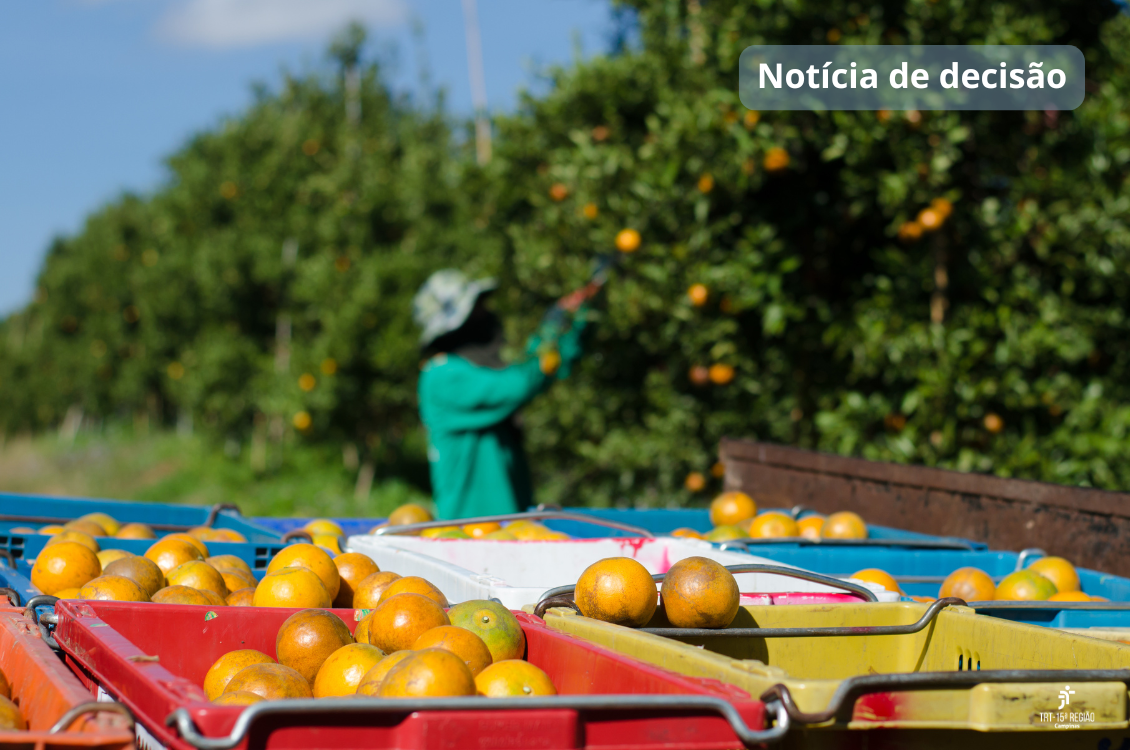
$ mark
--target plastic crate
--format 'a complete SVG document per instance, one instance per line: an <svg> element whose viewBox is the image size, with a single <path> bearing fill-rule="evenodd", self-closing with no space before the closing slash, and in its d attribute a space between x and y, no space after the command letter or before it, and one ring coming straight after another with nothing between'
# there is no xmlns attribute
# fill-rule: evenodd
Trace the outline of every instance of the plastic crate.
<svg viewBox="0 0 1130 750"><path fill-rule="evenodd" d="M745 606L732 627L801 628L803 633L672 638L592 620L563 609L551 609L544 618L548 626L685 675L721 679L765 700L788 692L795 722L814 724L805 735L816 745L845 746L859 743L857 729L931 730L900 734L902 746L969 744L981 732L1024 732L1023 742L1012 745L1028 747L1051 738L1061 746L1069 739L1054 728L1065 705L1059 691L1071 690L1068 712L1088 714L1081 724L1090 747L1116 747L1127 734L1127 682L1130 678L1130 646L979 615L969 607L896 603L828 607L806 606ZM811 628L859 628L854 634L820 635ZM867 747L885 746L882 733L863 732L875 742ZM902 627L902 634L882 634L874 628ZM1111 746L1099 743L1101 735L1119 738ZM830 712L831 716L796 716Z"/></svg>
<svg viewBox="0 0 1130 750"><path fill-rule="evenodd" d="M271 559L287 545L281 542L242 543L207 541L204 542L211 556L228 554L237 556L245 561L259 577L264 574ZM23 538L21 554L17 559L19 569L26 575L30 575L30 567L38 554L42 551L50 537L46 535L28 535ZM142 556L154 544L155 540L142 540L120 539L109 537L97 537L96 540L102 549L120 549Z"/></svg>
<svg viewBox="0 0 1130 750"><path fill-rule="evenodd" d="M103 712L90 712L90 696L83 686L41 639L35 626L18 611L0 611L0 668L11 684L12 700L18 704L28 726L28 732L0 732L0 747L15 747L39 750L54 748L88 748L92 750L125 750L132 747L134 739L129 718L123 715ZM67 716L69 711L73 717L60 730L51 730Z"/></svg>
<svg viewBox="0 0 1130 750"><path fill-rule="evenodd" d="M22 609L27 600L41 593L32 584L29 579L30 571L25 564L17 564L16 568L6 567L0 567L0 591L7 595L7 601L0 595L0 607L5 606L10 602L11 606Z"/></svg>
<svg viewBox="0 0 1130 750"><path fill-rule="evenodd" d="M228 608L206 613L197 607L99 602L58 602L55 637L71 662L93 690L101 690L129 706L149 736L145 744L188 750L194 731L212 739L228 737L241 714L248 711L250 742L245 739L237 747L276 748L436 748L440 747L639 748L733 748L741 745L728 720L719 717L720 711L733 711L748 728L761 729L765 722L765 706L740 689L716 681L688 678L636 661L546 627L541 620L521 612L518 616L528 641L528 660L548 673L560 692L558 698L506 700L479 698L453 699L460 710L428 711L429 706L450 705L451 699L404 701L359 698L273 701L246 708L208 704L200 684L213 661L234 648L255 648L274 657L276 632L293 609ZM615 702L635 698L660 701L663 706L616 711ZM356 625L355 610L334 610L353 629ZM598 707L568 708L570 699L602 704ZM177 730L165 724L175 711L181 720Z"/></svg>
<svg viewBox="0 0 1130 750"><path fill-rule="evenodd" d="M346 549L368 555L384 570L424 577L438 587L452 601L495 597L513 610L537 602L548 589L574 583L586 567L603 558L626 556L635 558L653 574L665 573L676 561L693 556L708 557L728 566L747 564L774 564L772 561L737 552L724 551L709 543L698 540L666 537L646 538L603 538L557 541L510 541L443 539L390 535L349 537ZM742 593L753 594L788 592L823 594L825 602L860 601L858 597L844 597L844 590L821 583L768 573L745 573L736 575ZM893 601L898 597L872 584L860 584L882 600Z"/></svg>

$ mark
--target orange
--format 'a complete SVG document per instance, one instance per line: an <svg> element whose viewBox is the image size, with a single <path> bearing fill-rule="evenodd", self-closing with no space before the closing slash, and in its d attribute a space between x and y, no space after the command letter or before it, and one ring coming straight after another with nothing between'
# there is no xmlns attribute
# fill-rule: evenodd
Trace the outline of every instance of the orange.
<svg viewBox="0 0 1130 750"><path fill-rule="evenodd" d="M467 534L473 538L482 538L488 534L502 530L501 524L493 522L486 522L488 523L468 524L463 526L462 530Z"/></svg>
<svg viewBox="0 0 1130 750"><path fill-rule="evenodd" d="M104 530L106 535L115 535L121 529L121 524L112 517L105 513L101 512L93 512L81 516L79 520L84 520L91 521L97 524Z"/></svg>
<svg viewBox="0 0 1130 750"><path fill-rule="evenodd" d="M889 574L881 569L873 568L868 568L858 571L850 576L851 578L862 581L877 584L889 592L898 593L902 593L901 589L895 579Z"/></svg>
<svg viewBox="0 0 1130 750"><path fill-rule="evenodd" d="M196 560L181 564L167 573L166 578L168 585L183 585L200 590L211 591L223 598L230 593L220 572L202 560Z"/></svg>
<svg viewBox="0 0 1130 750"><path fill-rule="evenodd" d="M998 584L996 592L996 599L1007 601L1040 601L1048 599L1057 592L1054 583L1040 574L1028 569L1011 573Z"/></svg>
<svg viewBox="0 0 1130 750"><path fill-rule="evenodd" d="M235 691L237 692L224 693L211 702L216 705L224 705L247 706L267 700L260 695L246 691Z"/></svg>
<svg viewBox="0 0 1130 750"><path fill-rule="evenodd" d="M214 602L205 596L205 592L185 586L176 585L162 588L151 597L151 601L158 603L190 605L212 606Z"/></svg>
<svg viewBox="0 0 1130 750"><path fill-rule="evenodd" d="M387 586L382 594L380 602L383 602L394 596L404 593L412 593L424 595L436 602L440 607L445 608L449 607L449 602L444 594L435 586L425 579L417 576L400 577Z"/></svg>
<svg viewBox="0 0 1130 750"><path fill-rule="evenodd" d="M67 529L51 537L44 545L48 546L65 542L72 542L81 544L95 553L100 552L100 547L92 536L82 531Z"/></svg>
<svg viewBox="0 0 1130 750"><path fill-rule="evenodd" d="M732 491L722 493L713 500L710 506L710 521L716 527L737 524L744 520L752 518L757 514L757 505L753 498L743 492Z"/></svg>
<svg viewBox="0 0 1130 750"><path fill-rule="evenodd" d="M464 628L449 625L436 627L424 632L413 644L412 651L419 651L431 648L439 648L452 652L462 659L471 672L472 676L476 675L493 662L492 654L479 636Z"/></svg>
<svg viewBox="0 0 1130 750"><path fill-rule="evenodd" d="M387 523L391 526L407 525L417 523L421 523L434 520L432 515L426 508L414 503L407 503L396 508L389 516Z"/></svg>
<svg viewBox="0 0 1130 750"><path fill-rule="evenodd" d="M961 598L967 602L978 601L990 601L996 599L996 586L990 576L980 569L973 567L963 567L952 572L944 581L938 593L938 598L954 597Z"/></svg>
<svg viewBox="0 0 1130 750"><path fill-rule="evenodd" d="M321 666L328 657L340 648L355 642L346 624L337 615L321 609L306 609L290 615L279 629L276 638L276 651L278 662L299 672L312 684Z"/></svg>
<svg viewBox="0 0 1130 750"><path fill-rule="evenodd" d="M736 371L732 365L721 363L714 363L709 369L708 374L710 381L718 385L725 385L729 383L734 379Z"/></svg>
<svg viewBox="0 0 1130 750"><path fill-rule="evenodd" d="M128 578L112 575L103 575L90 581L80 589L79 598L90 600L136 602L148 602L151 598L137 583Z"/></svg>
<svg viewBox="0 0 1130 750"><path fill-rule="evenodd" d="M724 525L715 528L706 534L704 538L709 541L716 542L720 542L749 537L740 527L733 525Z"/></svg>
<svg viewBox="0 0 1130 750"><path fill-rule="evenodd" d="M403 593L395 596L383 599L370 615L368 639L371 644L376 646L386 653L402 650L410 650L418 637L431 628L451 624L445 611L433 600L417 593Z"/></svg>
<svg viewBox="0 0 1130 750"><path fill-rule="evenodd" d="M67 530L80 531L92 537L107 536L105 528L101 525L91 520L83 518L67 521L63 526Z"/></svg>
<svg viewBox="0 0 1130 750"><path fill-rule="evenodd" d="M366 673L357 687L356 693L360 695L376 695L384 678L391 669L407 657L412 656L415 652L411 650L401 650L386 656Z"/></svg>
<svg viewBox="0 0 1130 750"><path fill-rule="evenodd" d="M518 538L506 529L500 530L486 534L479 538L484 540L507 541L516 541Z"/></svg>
<svg viewBox="0 0 1130 750"><path fill-rule="evenodd" d="M195 547L201 555L201 559L208 557L210 553L205 543L199 539L187 533L173 533L164 537L164 540L178 540L183 541Z"/></svg>
<svg viewBox="0 0 1130 750"><path fill-rule="evenodd" d="M186 533L199 540L206 542L216 538L216 530L209 527L200 526L189 529Z"/></svg>
<svg viewBox="0 0 1130 750"><path fill-rule="evenodd" d="M453 697L474 695L476 691L474 679L466 665L457 655L442 649L425 649L414 653L392 667L381 683L378 693L379 697Z"/></svg>
<svg viewBox="0 0 1130 750"><path fill-rule="evenodd" d="M205 589L196 589L199 593L203 595L210 605L215 606L226 606L226 599L213 591Z"/></svg>
<svg viewBox="0 0 1130 750"><path fill-rule="evenodd" d="M470 600L451 607L447 614L452 625L468 630L478 636L486 645L494 661L521 659L525 656L526 646L525 635L516 617L502 604L488 600Z"/></svg>
<svg viewBox="0 0 1130 750"><path fill-rule="evenodd" d="M948 199L943 197L939 197L932 200L930 206L941 216L943 220L951 215L953 208L953 203Z"/></svg>
<svg viewBox="0 0 1130 750"><path fill-rule="evenodd" d="M778 172L784 170L789 166L790 160L789 154L785 149L778 147L774 147L767 150L763 162L763 166L767 172Z"/></svg>
<svg viewBox="0 0 1130 750"><path fill-rule="evenodd" d="M1080 591L1080 580L1077 572L1073 565L1064 558L1051 556L1038 559L1029 565L1028 569L1039 574L1052 581L1058 592Z"/></svg>
<svg viewBox="0 0 1130 750"><path fill-rule="evenodd" d="M311 570L320 578L331 601L336 597L340 587L340 576L331 556L324 550L312 544L306 543L297 543L283 548L270 562L267 569L268 574L276 572L285 567L299 567Z"/></svg>
<svg viewBox="0 0 1130 750"><path fill-rule="evenodd" d="M694 386L705 386L710 382L709 375L709 369L702 365L693 365L688 372L688 377Z"/></svg>
<svg viewBox="0 0 1130 750"><path fill-rule="evenodd" d="M1047 601L1076 602L1089 602L1094 601L1090 596L1080 591L1062 591L1050 596Z"/></svg>
<svg viewBox="0 0 1130 750"><path fill-rule="evenodd" d="M352 603L352 607L358 609L371 609L377 606L385 589L401 577L392 571L382 571L372 574L361 580L356 586Z"/></svg>
<svg viewBox="0 0 1130 750"><path fill-rule="evenodd" d="M258 583L257 579L252 575L241 570L235 569L225 569L219 571L225 586L229 593L247 588L254 589Z"/></svg>
<svg viewBox="0 0 1130 750"><path fill-rule="evenodd" d="M469 539L474 538L460 528L446 528L435 534L431 535L432 538L441 539Z"/></svg>
<svg viewBox="0 0 1130 750"><path fill-rule="evenodd" d="M54 535L62 532L66 529L61 525L55 524L51 524L38 528L37 534Z"/></svg>
<svg viewBox="0 0 1130 750"><path fill-rule="evenodd" d="M617 557L603 559L587 567L578 580L574 596L574 600L583 615L595 619L631 627L643 627L653 616L658 604L656 587L651 575L644 566L632 558Z"/></svg>
<svg viewBox="0 0 1130 750"><path fill-rule="evenodd" d="M233 676L227 684L225 693L244 692L254 693L267 700L294 698L312 698L313 696L309 681L296 671L284 665L275 663L260 663L247 666Z"/></svg>
<svg viewBox="0 0 1130 750"><path fill-rule="evenodd" d="M243 588L232 592L225 600L226 606L254 606L254 602L255 588Z"/></svg>
<svg viewBox="0 0 1130 750"><path fill-rule="evenodd" d="M371 611L366 611L362 610L362 618L354 629L353 636L357 643L369 643L369 627L371 623Z"/></svg>
<svg viewBox="0 0 1130 750"><path fill-rule="evenodd" d="M999 434L1004 428L1004 424L1003 420L998 414L990 412L984 417L983 422L986 430L993 434Z"/></svg>
<svg viewBox="0 0 1130 750"><path fill-rule="evenodd" d="M686 538L705 539L705 536L701 533L693 529L683 527L675 530L670 533L670 536L680 538Z"/></svg>
<svg viewBox="0 0 1130 750"><path fill-rule="evenodd" d="M80 588L101 574L101 566L95 553L85 546L74 542L62 542L44 548L39 554L32 569L31 578L33 585L45 594L52 595L58 591L73 588Z"/></svg>
<svg viewBox="0 0 1130 750"><path fill-rule="evenodd" d="M821 531L822 538L850 539L865 539L868 535L866 524L856 513L848 511L841 511L830 515L826 518Z"/></svg>
<svg viewBox="0 0 1130 750"><path fill-rule="evenodd" d="M164 574L155 562L145 557L132 556L109 563L102 572L107 575L123 576L132 580L136 583L151 597L166 585Z"/></svg>
<svg viewBox="0 0 1130 750"><path fill-rule="evenodd" d="M248 574L253 576L253 572L250 566L242 559L237 556L228 554L207 557L205 561L221 572L228 570L240 570Z"/></svg>
<svg viewBox="0 0 1130 750"><path fill-rule="evenodd" d="M67 600L81 599L81 588L68 588L58 591L54 594L57 598Z"/></svg>
<svg viewBox="0 0 1130 750"><path fill-rule="evenodd" d="M183 540L166 537L153 544L146 552L144 556L156 563L165 575L181 564L195 560L203 560L205 556L193 545Z"/></svg>
<svg viewBox="0 0 1130 750"><path fill-rule="evenodd" d="M312 543L317 546L325 550L333 555L341 555L342 551L340 546L339 537L332 535L319 534L312 536Z"/></svg>
<svg viewBox="0 0 1130 750"><path fill-rule="evenodd" d="M944 220L943 216L931 206L920 211L916 219L918 223L922 225L923 229L927 231L933 231L941 227Z"/></svg>
<svg viewBox="0 0 1130 750"><path fill-rule="evenodd" d="M344 553L333 558L334 563L338 570L340 578L340 587L338 593L333 602L333 607L344 608L352 608L353 604L356 586L368 576L381 571L379 567L366 555L359 553Z"/></svg>
<svg viewBox="0 0 1130 750"><path fill-rule="evenodd" d="M641 238L640 234L637 230L630 228L626 228L619 231L615 238L615 244L618 250L625 253L630 253L636 251L639 247L641 243Z"/></svg>
<svg viewBox="0 0 1130 750"><path fill-rule="evenodd" d="M254 649L244 649L229 652L216 660L207 673L203 682L203 688L209 700L214 700L225 692L227 685L236 674L248 666L262 663L275 664L275 660L266 654Z"/></svg>
<svg viewBox="0 0 1130 750"><path fill-rule="evenodd" d="M927 596L909 595L909 598L916 602L921 603L931 603L937 600L936 598Z"/></svg>
<svg viewBox="0 0 1130 750"><path fill-rule="evenodd" d="M112 562L121 559L134 556L134 554L127 551L115 549L108 549L97 552L97 556L103 569Z"/></svg>
<svg viewBox="0 0 1130 750"><path fill-rule="evenodd" d="M685 558L675 563L666 573L661 589L661 600L668 619L673 626L684 628L725 628L731 624L738 612L740 601L740 592L734 576L723 566L714 560L698 556Z"/></svg>
<svg viewBox="0 0 1130 750"><path fill-rule="evenodd" d="M221 528L219 529L214 529L212 537L214 541L245 543L248 541L242 533L231 529Z"/></svg>
<svg viewBox="0 0 1130 750"><path fill-rule="evenodd" d="M458 526L451 525L449 526L440 526L427 528L420 531L419 536L426 538L435 538L442 534L454 531L460 531Z"/></svg>
<svg viewBox="0 0 1130 750"><path fill-rule="evenodd" d="M505 529L518 540L528 541L542 539L551 532L548 528L542 524L534 522L526 522L518 524L511 524Z"/></svg>
<svg viewBox="0 0 1130 750"><path fill-rule="evenodd" d="M819 539L826 519L821 515L810 515L802 518L797 521L798 535L803 538L812 539Z"/></svg>
<svg viewBox="0 0 1130 750"><path fill-rule="evenodd" d="M700 283L695 283L688 290L688 297L694 306L699 307L705 305L709 297L709 292L706 286Z"/></svg>
<svg viewBox="0 0 1130 750"><path fill-rule="evenodd" d="M14 534L36 534L41 533L37 529L27 526L16 526L9 529L9 533Z"/></svg>
<svg viewBox="0 0 1130 750"><path fill-rule="evenodd" d="M150 527L142 523L128 523L120 527L114 537L124 539L155 539L156 535Z"/></svg>
<svg viewBox="0 0 1130 750"><path fill-rule="evenodd" d="M474 678L477 692L484 696L494 698L548 695L556 695L557 691L548 675L537 666L521 660L505 660L493 664L485 669Z"/></svg>
<svg viewBox="0 0 1130 750"><path fill-rule="evenodd" d="M305 608L310 607L319 607L326 608L331 606L332 600L320 578L310 570L300 567L282 568L274 573L269 573L257 584L252 606Z"/></svg>
<svg viewBox="0 0 1130 750"><path fill-rule="evenodd" d="M748 536L752 538L771 538L794 537L799 536L799 529L794 519L790 516L783 513L769 511L762 514L753 519L749 529Z"/></svg>
<svg viewBox="0 0 1130 750"><path fill-rule="evenodd" d="M0 696L0 730L17 731L22 731L27 729L27 725L18 708L9 698Z"/></svg>
<svg viewBox="0 0 1130 750"><path fill-rule="evenodd" d="M303 529L313 535L330 535L336 537L344 537L345 533L339 524L329 519L318 518L310 521L304 525Z"/></svg>
<svg viewBox="0 0 1130 750"><path fill-rule="evenodd" d="M315 698L336 697L355 694L364 676L384 658L385 654L379 649L371 645L362 643L353 643L341 647L327 658L318 671L313 684L313 693Z"/></svg>
<svg viewBox="0 0 1130 750"><path fill-rule="evenodd" d="M555 183L550 187L549 194L553 201L558 202L563 201L568 195L569 191L567 186L562 183Z"/></svg>

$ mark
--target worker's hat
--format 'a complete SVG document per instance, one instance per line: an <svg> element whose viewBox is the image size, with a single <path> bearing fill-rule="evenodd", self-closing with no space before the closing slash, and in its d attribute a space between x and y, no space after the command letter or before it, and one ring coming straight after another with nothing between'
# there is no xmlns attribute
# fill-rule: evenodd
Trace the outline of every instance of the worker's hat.
<svg viewBox="0 0 1130 750"><path fill-rule="evenodd" d="M437 338L460 328L466 321L480 295L493 290L497 287L497 281L491 277L471 282L462 272L452 269L445 269L433 273L416 294L413 301L413 319L423 330L420 341L421 346L426 346Z"/></svg>

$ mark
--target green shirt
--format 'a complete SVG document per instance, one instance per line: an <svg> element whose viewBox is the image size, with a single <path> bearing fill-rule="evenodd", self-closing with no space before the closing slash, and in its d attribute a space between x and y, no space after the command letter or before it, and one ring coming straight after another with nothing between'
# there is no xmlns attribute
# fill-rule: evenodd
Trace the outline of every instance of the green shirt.
<svg viewBox="0 0 1130 750"><path fill-rule="evenodd" d="M515 413L556 379L564 379L580 354L580 335L584 326L583 316L579 315L570 330L558 340L562 363L554 375L543 375L536 356L499 370L478 366L457 355L439 354L424 364L418 387L420 415L428 434L428 453L434 498L440 518L451 519L520 512L531 504L533 496L529 470L519 432L512 419ZM538 348L541 339L533 337L526 348L531 354Z"/></svg>

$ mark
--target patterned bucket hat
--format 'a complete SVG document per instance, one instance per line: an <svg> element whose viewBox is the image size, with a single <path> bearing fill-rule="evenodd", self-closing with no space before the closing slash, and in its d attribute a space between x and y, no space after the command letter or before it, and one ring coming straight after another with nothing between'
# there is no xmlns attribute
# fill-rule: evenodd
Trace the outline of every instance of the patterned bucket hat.
<svg viewBox="0 0 1130 750"><path fill-rule="evenodd" d="M479 296L496 288L498 283L492 277L470 282L462 272L452 269L445 269L433 273L416 294L413 301L413 319L423 330L420 340L421 346L426 346L440 336L456 330L467 320Z"/></svg>

